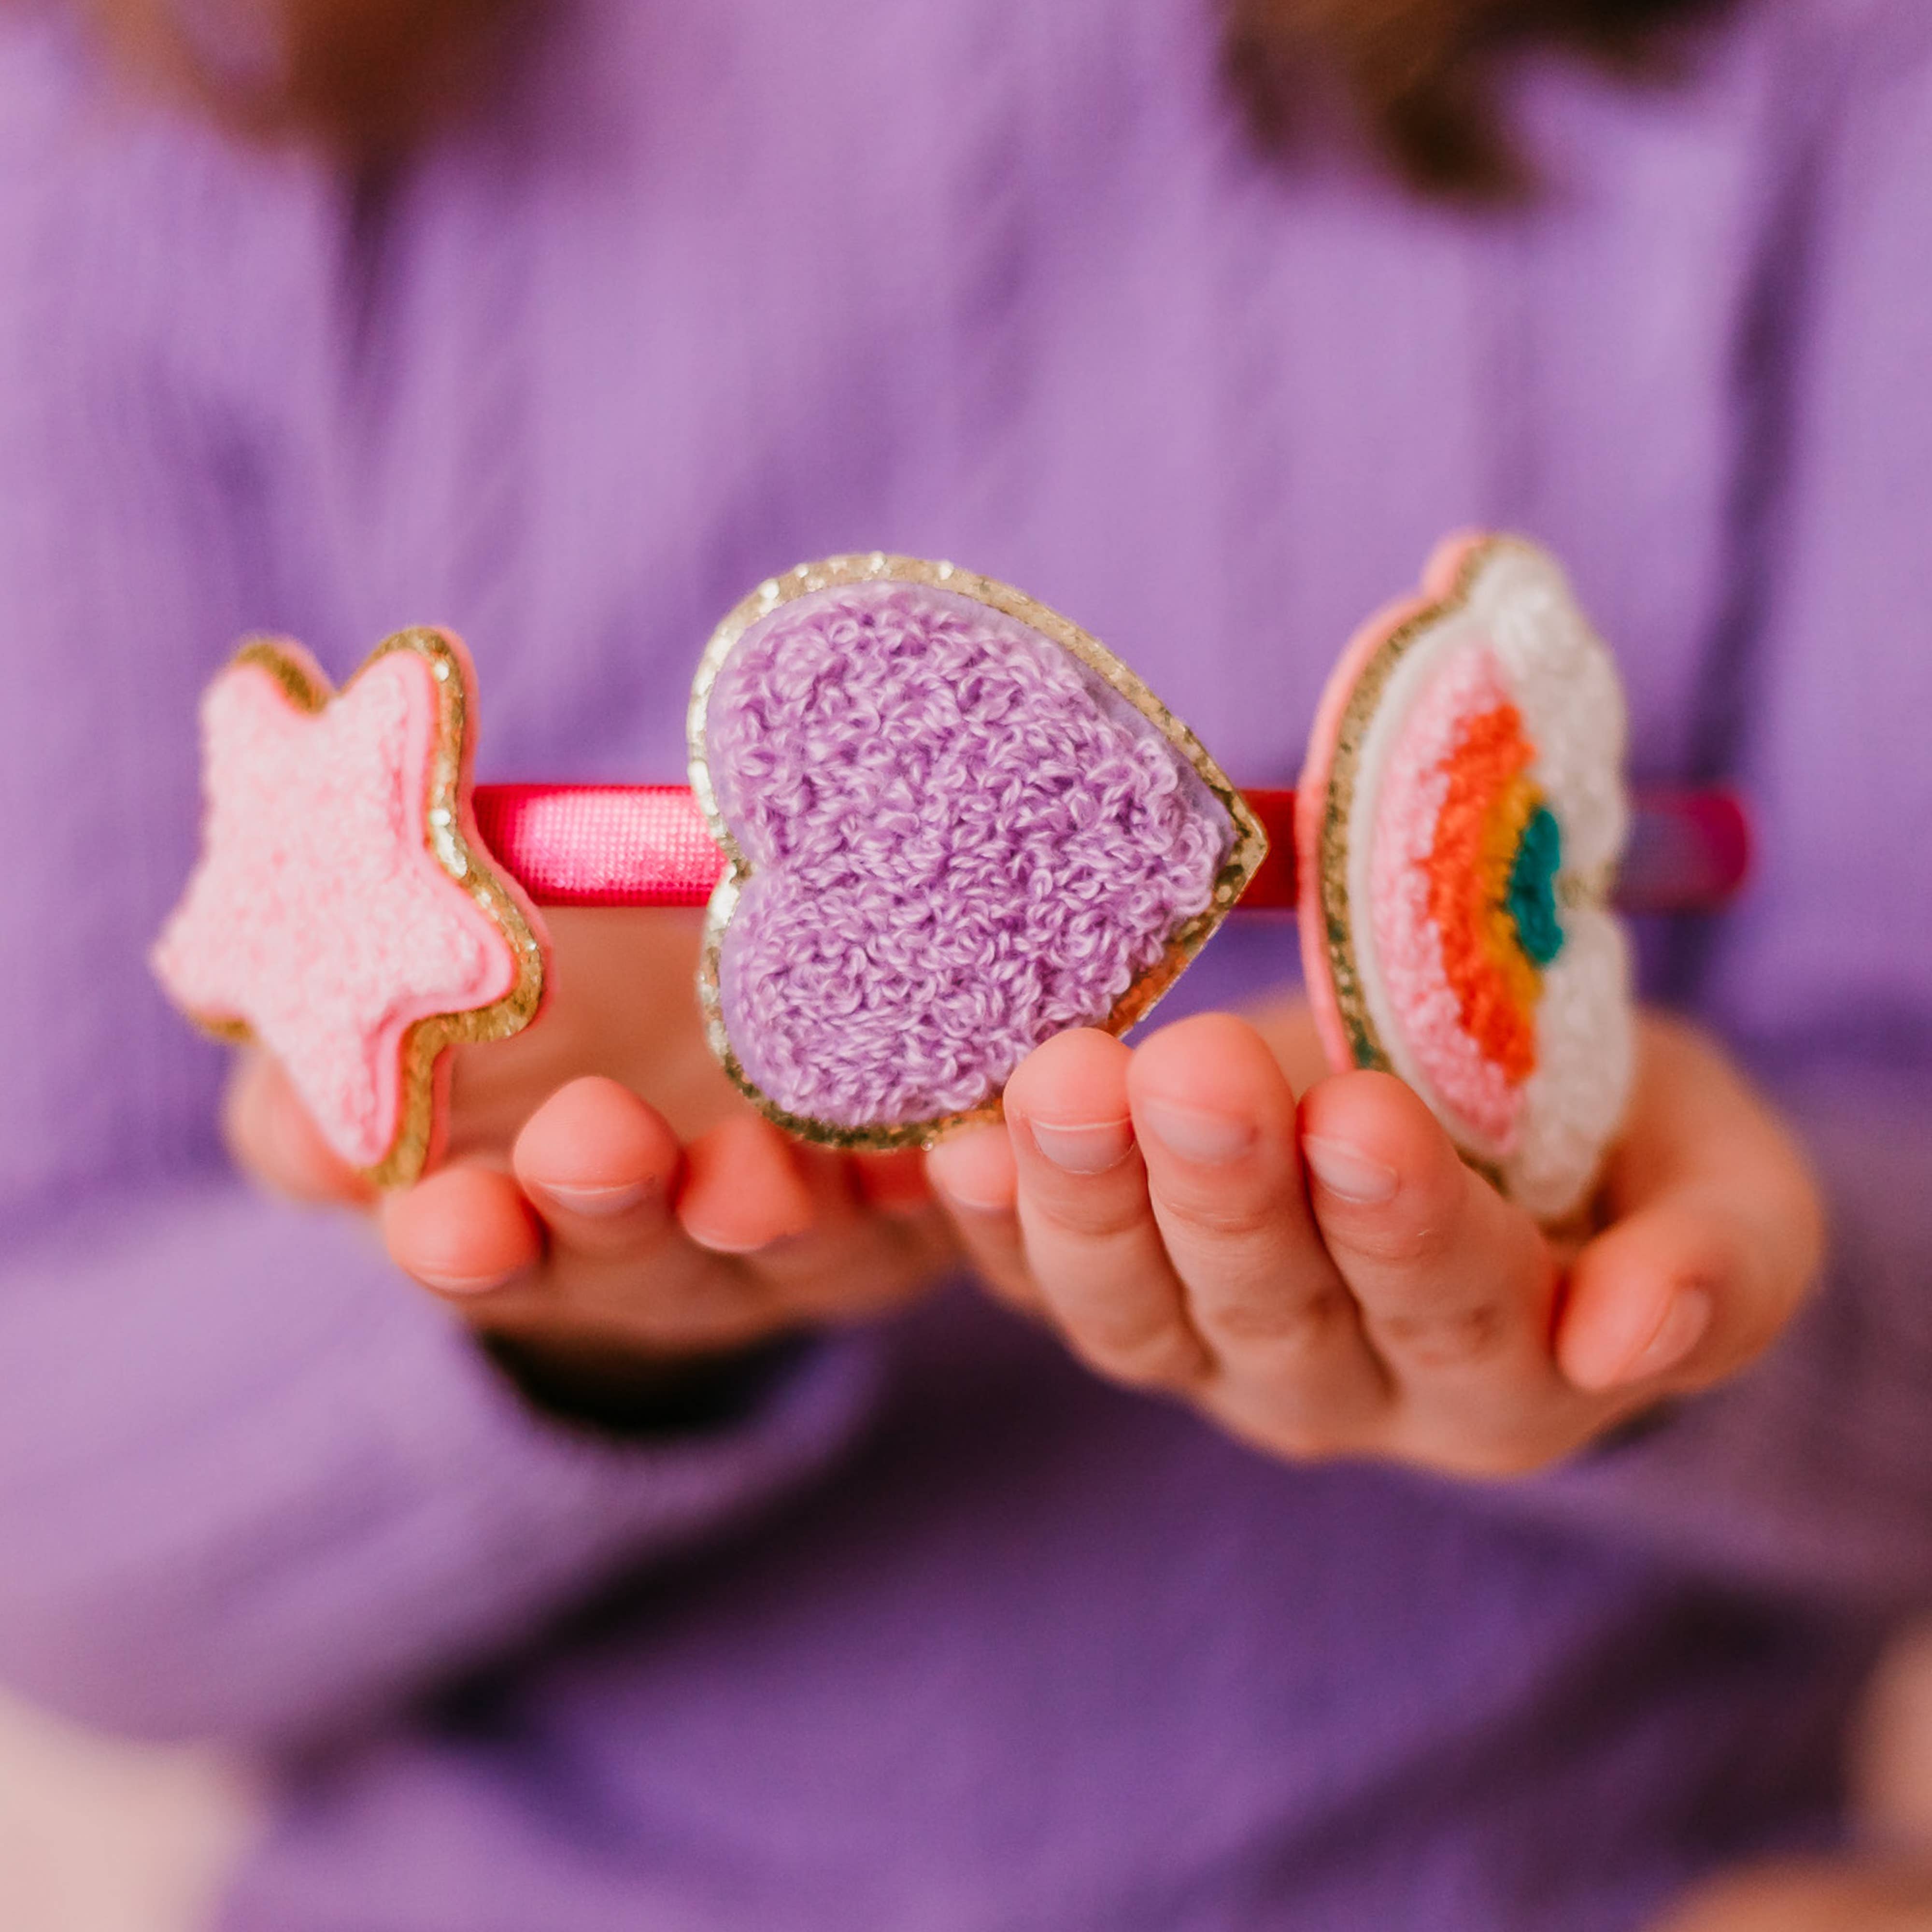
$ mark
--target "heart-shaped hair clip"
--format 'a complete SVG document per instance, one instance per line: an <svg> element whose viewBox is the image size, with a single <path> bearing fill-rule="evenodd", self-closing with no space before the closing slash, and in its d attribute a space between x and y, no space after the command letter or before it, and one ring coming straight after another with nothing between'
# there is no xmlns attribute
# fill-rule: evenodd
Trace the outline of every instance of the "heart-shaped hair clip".
<svg viewBox="0 0 1932 1932"><path fill-rule="evenodd" d="M1081 628L1015 589L950 566L876 553L809 564L763 584L721 624L701 658L690 706L691 786L470 786L474 690L462 648L442 632L400 633L335 695L292 646L253 645L214 682L204 706L208 809L206 854L154 956L164 984L197 1019L277 1052L332 1144L380 1184L412 1181L435 1150L438 1058L450 1043L502 1036L535 1017L545 978L539 904L709 906L699 992L712 1047L744 1092L790 1132L847 1148L920 1144L958 1121L996 1114L1004 1080L1030 1048L1067 1027L1125 1030L1144 1016L1234 907L1300 910L1307 976L1335 1064L1389 1066L1417 1086L1470 1158L1541 1214L1562 1213L1590 1184L1628 1087L1630 993L1610 895L1625 821L1616 680L1552 560L1518 540L1469 538L1438 552L1423 600L1383 614L1350 646L1324 701L1300 794L1240 791L1139 679ZM1625 910L1714 906L1742 880L1748 839L1736 800L1706 793L1658 794L1640 802L1616 891Z"/></svg>
<svg viewBox="0 0 1932 1932"><path fill-rule="evenodd" d="M1261 822L1202 746L1134 674L1085 632L1018 590L945 564L876 554L808 566L764 585L725 619L700 660L689 718L692 789L730 864L710 900L699 990L713 1048L740 1088L782 1126L812 1140L872 1149L924 1144L949 1126L994 1112L1006 1078L1035 1045L1070 1027L1124 1031L1153 1007L1240 898L1268 849Z"/></svg>

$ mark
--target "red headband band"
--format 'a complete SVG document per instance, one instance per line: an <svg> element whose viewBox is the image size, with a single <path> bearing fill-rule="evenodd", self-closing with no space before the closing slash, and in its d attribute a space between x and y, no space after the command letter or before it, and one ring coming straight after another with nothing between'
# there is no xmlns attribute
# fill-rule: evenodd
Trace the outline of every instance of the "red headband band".
<svg viewBox="0 0 1932 1932"><path fill-rule="evenodd" d="M515 784L476 787L472 801L478 829L491 854L539 906L703 907L726 866L691 790L681 786ZM1739 892L1750 869L1750 820L1738 796L1725 790L1639 789L1616 896L1620 910L1639 914L1715 910ZM1269 834L1269 852L1237 910L1293 911L1297 896L1292 790L1249 790L1243 794Z"/></svg>

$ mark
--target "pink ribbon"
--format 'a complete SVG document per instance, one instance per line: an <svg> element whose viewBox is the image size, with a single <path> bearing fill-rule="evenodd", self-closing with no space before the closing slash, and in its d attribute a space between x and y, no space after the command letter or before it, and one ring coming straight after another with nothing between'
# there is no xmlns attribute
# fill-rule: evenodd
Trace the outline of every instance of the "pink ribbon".
<svg viewBox="0 0 1932 1932"><path fill-rule="evenodd" d="M508 784L476 787L472 800L479 832L490 852L539 905L694 908L706 904L726 863L689 790L675 786ZM1750 872L1752 835L1742 801L1730 791L1657 788L1640 792L1616 897L1622 910L1643 913L1715 910L1739 892ZM1244 794L1269 835L1270 851L1240 903L1240 910L1291 910L1297 903L1292 790L1256 789Z"/></svg>

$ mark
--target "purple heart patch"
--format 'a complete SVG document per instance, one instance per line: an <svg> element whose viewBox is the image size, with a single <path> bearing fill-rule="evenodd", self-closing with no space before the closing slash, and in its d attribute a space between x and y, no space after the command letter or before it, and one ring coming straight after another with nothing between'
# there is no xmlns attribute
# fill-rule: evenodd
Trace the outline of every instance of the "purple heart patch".
<svg viewBox="0 0 1932 1932"><path fill-rule="evenodd" d="M991 1103L1023 1056L1053 1034L1082 1024L1124 1028L1152 1004L1231 904L1262 855L1260 831L1190 735L1091 639L1018 592L945 566L874 556L806 567L746 602L713 639L693 703L693 778L734 863L712 904L702 994L724 1064L765 1110L796 1132L848 1144L907 1144Z"/></svg>

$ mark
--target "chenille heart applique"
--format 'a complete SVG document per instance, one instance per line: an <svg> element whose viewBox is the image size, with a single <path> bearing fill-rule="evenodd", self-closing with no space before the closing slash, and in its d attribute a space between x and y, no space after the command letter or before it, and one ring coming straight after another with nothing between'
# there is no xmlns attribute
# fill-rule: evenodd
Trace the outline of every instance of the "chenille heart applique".
<svg viewBox="0 0 1932 1932"><path fill-rule="evenodd" d="M1332 1062L1393 1070L1425 1099L1465 1156L1534 1214L1556 1220L1585 1200L1624 1114L1634 1070L1634 1022L1626 942L1609 902L1630 816L1622 772L1625 710L1616 670L1552 557L1522 539L1464 536L1440 546L1425 573L1424 595L1372 618L1345 652L1324 696L1296 800L1304 970Z"/></svg>
<svg viewBox="0 0 1932 1932"><path fill-rule="evenodd" d="M790 1132L834 1144L882 1148L922 1144L959 1119L994 1113L1003 1084L1025 1054L1054 1033L1084 1024L1121 1032L1147 1012L1232 907L1267 850L1258 820L1198 742L1123 665L1078 627L1012 588L944 565L877 554L801 567L748 598L714 634L694 684L690 733L694 790L730 862L711 901L700 991L714 1048L741 1088Z"/></svg>
<svg viewBox="0 0 1932 1932"><path fill-rule="evenodd" d="M508 1036L536 1016L546 978L543 928L521 890L497 874L477 833L469 803L475 680L466 652L448 633L417 628L386 640L339 694L300 648L278 641L250 644L210 686L202 702L205 813L202 856L152 956L162 985L190 1016L221 1037L254 1041L276 1056L330 1146L375 1185L407 1185L436 1151L439 1063L449 1046Z"/></svg>

